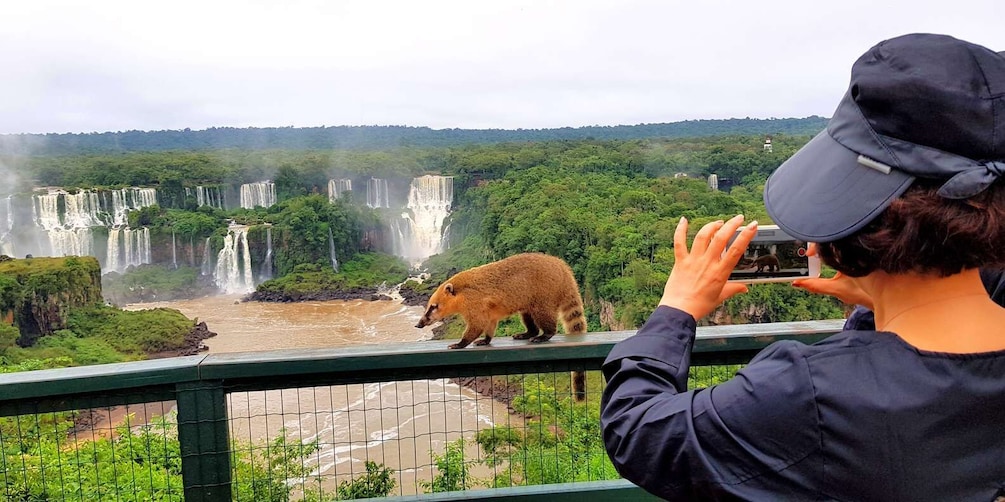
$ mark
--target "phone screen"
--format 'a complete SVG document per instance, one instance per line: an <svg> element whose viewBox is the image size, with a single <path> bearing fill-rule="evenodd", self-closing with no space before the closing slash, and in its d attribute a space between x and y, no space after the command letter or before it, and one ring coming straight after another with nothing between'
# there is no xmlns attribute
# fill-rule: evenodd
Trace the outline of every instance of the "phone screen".
<svg viewBox="0 0 1005 502"><path fill-rule="evenodd" d="M763 226L758 229L758 233L750 243L745 253L730 275L729 280L736 282L780 282L819 276L819 259L807 255L808 243L798 240L786 234L776 226Z"/></svg>

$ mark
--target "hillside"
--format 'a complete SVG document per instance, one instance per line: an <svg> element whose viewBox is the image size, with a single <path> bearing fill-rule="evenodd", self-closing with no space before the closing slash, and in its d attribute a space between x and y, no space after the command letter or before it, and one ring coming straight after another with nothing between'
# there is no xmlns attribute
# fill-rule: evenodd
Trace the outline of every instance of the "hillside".
<svg viewBox="0 0 1005 502"><path fill-rule="evenodd" d="M734 135L814 135L825 127L827 118L812 116L807 118L698 120L669 123L609 126L568 127L548 129L433 129L426 127L392 126L345 126L294 128L212 128L204 130L127 131L123 132L0 135L0 154L23 155L66 155L96 153L181 150L192 151L227 149L252 150L279 149L328 149L371 150L406 146L417 147L441 147L462 145L557 140L620 140L646 138L677 138Z"/></svg>

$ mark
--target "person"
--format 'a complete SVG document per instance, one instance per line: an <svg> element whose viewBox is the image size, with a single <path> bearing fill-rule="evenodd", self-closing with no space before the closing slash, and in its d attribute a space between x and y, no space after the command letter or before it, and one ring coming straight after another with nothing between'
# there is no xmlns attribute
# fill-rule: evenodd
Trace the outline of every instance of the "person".
<svg viewBox="0 0 1005 502"><path fill-rule="evenodd" d="M681 219L674 238L675 262L657 308L637 334L615 345L602 367L607 383L601 402L601 426L606 450L620 474L655 495L671 500L994 500L1005 495L1005 312L990 296L979 271L1005 269L1005 110L1005 57L980 46L943 35L912 34L884 41L866 51L852 66L850 85L825 129L779 167L767 180L764 196L768 215L788 234L811 243L823 261L840 272L836 279L809 284L852 302L869 304L875 314L875 328L848 330L812 345L783 340L767 347L729 381L704 389L686 390L696 323L725 299L747 288L726 280L756 231L756 221L745 225L741 216L703 226L687 248L688 220Z"/></svg>

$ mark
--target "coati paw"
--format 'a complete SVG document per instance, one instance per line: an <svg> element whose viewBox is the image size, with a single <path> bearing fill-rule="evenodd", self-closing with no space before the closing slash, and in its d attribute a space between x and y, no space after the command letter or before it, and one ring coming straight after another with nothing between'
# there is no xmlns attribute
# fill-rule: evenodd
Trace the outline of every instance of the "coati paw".
<svg viewBox="0 0 1005 502"><path fill-rule="evenodd" d="M466 347L468 343L455 343L448 346L448 349L462 349Z"/></svg>
<svg viewBox="0 0 1005 502"><path fill-rule="evenodd" d="M540 343L547 342L553 336L551 335L539 335L532 338L530 338L530 342L533 343Z"/></svg>
<svg viewBox="0 0 1005 502"><path fill-rule="evenodd" d="M486 339L482 338L484 339L480 339L473 342L475 346L482 346L489 345L491 341L490 339Z"/></svg>
<svg viewBox="0 0 1005 502"><path fill-rule="evenodd" d="M524 340L532 338L532 334L525 332L523 333L517 334L512 336L512 339L517 340Z"/></svg>

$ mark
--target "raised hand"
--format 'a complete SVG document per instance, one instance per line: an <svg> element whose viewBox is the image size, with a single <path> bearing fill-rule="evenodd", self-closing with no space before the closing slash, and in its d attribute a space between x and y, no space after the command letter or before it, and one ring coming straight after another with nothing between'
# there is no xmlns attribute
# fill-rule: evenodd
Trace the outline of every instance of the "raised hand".
<svg viewBox="0 0 1005 502"><path fill-rule="evenodd" d="M666 284L659 304L677 308L692 315L696 320L707 315L726 299L736 294L748 291L744 284L726 283L730 273L743 255L749 243L756 234L757 221L747 224L727 250L726 245L742 224L744 216L738 215L725 222L718 221L707 224L698 232L689 251L686 240L688 225L686 218L681 218L674 236L675 263Z"/></svg>

